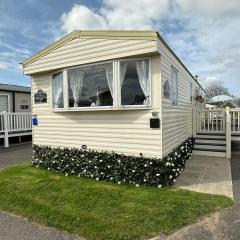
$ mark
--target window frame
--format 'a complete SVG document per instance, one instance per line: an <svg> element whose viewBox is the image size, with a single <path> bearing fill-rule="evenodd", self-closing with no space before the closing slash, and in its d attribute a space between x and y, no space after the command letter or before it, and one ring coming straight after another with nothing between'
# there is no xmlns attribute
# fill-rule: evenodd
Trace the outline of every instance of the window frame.
<svg viewBox="0 0 240 240"><path fill-rule="evenodd" d="M52 74L51 72L51 98L50 105L51 103L51 108L54 112L57 111L61 111L65 109L65 94L66 96L64 85L64 73L65 69L60 69L56 71L55 70ZM53 75L60 74L58 73L62 73L63 77L63 108L54 108L53 103Z"/></svg>
<svg viewBox="0 0 240 240"><path fill-rule="evenodd" d="M151 62L151 58L149 57L141 57L137 58L133 58L119 59L118 62L118 85L117 83L118 89L118 101L119 105L117 106L121 109L123 109L130 108L128 109L135 108L139 108L137 109L146 108L151 108L152 106L152 75ZM149 74L150 88L149 104L147 106L146 104L140 105L122 105L121 102L121 93L120 76L120 63L123 62L132 61L143 60L146 59L149 61Z"/></svg>
<svg viewBox="0 0 240 240"><path fill-rule="evenodd" d="M172 106L176 107L179 106L179 93L178 91L179 89L178 84L179 86L178 82L179 78L178 74L180 72L173 66L171 66L171 102ZM174 103L173 92L174 91L173 84L173 72L175 72L177 77L176 85L177 87L176 91L177 95L176 103Z"/></svg>
<svg viewBox="0 0 240 240"><path fill-rule="evenodd" d="M152 107L152 76L151 61L151 57L140 57L138 58L126 58L116 59L110 60L84 64L70 67L63 68L51 73L51 108L53 112L76 111L89 111L94 110L92 111L111 110L118 110L151 109ZM99 65L106 64L108 63L112 63L113 69L113 87L114 91L113 104L112 106L100 106L88 107L90 106L84 107L69 107L69 94L68 73L67 75L68 70L73 69L84 67L94 66ZM147 58L149 61L149 74L150 88L149 105L121 105L121 97L120 74L120 61L127 61L142 60ZM63 108L53 108L53 75L58 73L63 73Z"/></svg>
<svg viewBox="0 0 240 240"><path fill-rule="evenodd" d="M8 109L7 112L10 112L11 108L10 105L11 107L10 103L11 105L10 100L10 94L8 93L0 93L0 96L7 96L7 101L8 101L7 105Z"/></svg>

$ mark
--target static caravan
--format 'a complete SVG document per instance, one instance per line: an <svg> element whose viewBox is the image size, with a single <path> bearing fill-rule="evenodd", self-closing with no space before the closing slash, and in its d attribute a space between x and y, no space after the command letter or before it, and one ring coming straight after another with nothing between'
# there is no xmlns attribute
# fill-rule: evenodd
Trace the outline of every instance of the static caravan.
<svg viewBox="0 0 240 240"><path fill-rule="evenodd" d="M32 77L32 108L33 114L37 120L33 130L33 143L39 145L47 145L53 147L82 148L82 146L99 151L103 150L130 155L137 155L141 153L146 156L163 158L186 140L193 136L193 108L200 105L195 100L197 95L203 95L204 91L197 81L157 32L151 31L82 31L76 30L26 60L22 64L24 73Z"/></svg>
<svg viewBox="0 0 240 240"><path fill-rule="evenodd" d="M4 141L4 146L7 147L9 146L9 138L17 138L21 143L21 136L31 136L31 128L32 130L31 121L31 88L29 87L6 84L0 83L0 146Z"/></svg>
<svg viewBox="0 0 240 240"><path fill-rule="evenodd" d="M31 88L29 87L6 84L4 84L0 83L0 112L31 112Z"/></svg>

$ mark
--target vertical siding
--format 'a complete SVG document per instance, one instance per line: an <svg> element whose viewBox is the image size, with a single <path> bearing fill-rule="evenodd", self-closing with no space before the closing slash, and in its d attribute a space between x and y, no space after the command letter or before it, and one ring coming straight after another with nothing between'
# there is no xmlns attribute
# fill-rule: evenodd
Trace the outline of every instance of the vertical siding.
<svg viewBox="0 0 240 240"><path fill-rule="evenodd" d="M163 97L162 100L162 140L163 156L164 156L171 152L175 148L188 138L192 136L192 105L190 99L190 81L193 85L193 89L198 86L191 76L163 44L159 43L159 49L161 56L161 77L162 89L165 80L169 80L171 83L171 67L174 66L178 71L178 106L173 106L170 100Z"/></svg>
<svg viewBox="0 0 240 240"><path fill-rule="evenodd" d="M16 92L15 95L15 112L31 112L31 94L29 93L24 93ZM30 107L27 109L21 109L21 105L27 105Z"/></svg>
<svg viewBox="0 0 240 240"><path fill-rule="evenodd" d="M83 145L87 145L90 149L113 151L128 154L137 154L142 153L147 156L161 157L162 153L161 148L161 129L150 129L149 124L149 119L152 115L152 111L160 113L160 108L161 102L159 94L160 84L160 57L157 55L152 57L151 65L152 73L153 108L148 110L122 110L88 111L64 112L52 112L51 103L51 93L50 89L51 81L51 74L41 74L32 78L32 94L36 93L39 88L47 93L48 99L47 103L36 104L32 102L33 110L33 114L37 114L39 121L39 125L34 127L33 132L34 138L34 144L47 145L55 147L75 147L79 148Z"/></svg>

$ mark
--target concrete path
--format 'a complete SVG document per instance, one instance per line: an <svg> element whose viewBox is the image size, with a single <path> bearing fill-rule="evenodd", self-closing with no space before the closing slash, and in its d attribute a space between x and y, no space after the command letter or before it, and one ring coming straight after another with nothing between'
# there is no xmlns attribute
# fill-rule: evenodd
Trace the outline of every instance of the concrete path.
<svg viewBox="0 0 240 240"><path fill-rule="evenodd" d="M157 237L151 240L240 240L240 209L239 204L235 206L227 209L221 212L214 214L210 217L204 219L195 224L187 226L188 227L183 228L176 232L172 235L168 237Z"/></svg>
<svg viewBox="0 0 240 240"><path fill-rule="evenodd" d="M231 167L230 160L225 158L212 157L200 156L193 156L192 159L188 160L186 167L181 176L177 180L175 186L186 189L194 191L207 193L224 195L233 198L232 184Z"/></svg>
<svg viewBox="0 0 240 240"><path fill-rule="evenodd" d="M0 147L0 169L4 168L8 166L16 164L30 161L32 157L32 144L30 143L21 143L23 144L13 145L8 148Z"/></svg>
<svg viewBox="0 0 240 240"><path fill-rule="evenodd" d="M25 218L8 213L0 211L0 240L75 240L79 239L79 238L66 232L57 230L53 228L46 227L42 225L30 222ZM0 148L0 170L8 166L16 164L30 161L32 157L32 146L29 142L28 144L24 143L24 144L15 145L8 148Z"/></svg>
<svg viewBox="0 0 240 240"><path fill-rule="evenodd" d="M66 232L56 230L52 228L45 227L41 225L29 222L27 219L17 216L8 213L0 212L0 239L3 240L74 240L78 239L78 238Z"/></svg>

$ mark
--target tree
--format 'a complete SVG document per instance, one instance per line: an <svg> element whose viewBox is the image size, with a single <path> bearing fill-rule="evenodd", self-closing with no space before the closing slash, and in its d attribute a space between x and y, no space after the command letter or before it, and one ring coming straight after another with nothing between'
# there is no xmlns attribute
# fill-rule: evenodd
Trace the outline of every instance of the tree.
<svg viewBox="0 0 240 240"><path fill-rule="evenodd" d="M206 94L207 100L208 100L216 96L221 95L226 95L231 96L230 92L229 92L228 88L224 87L222 83L223 82L217 81L216 82L212 82L206 86L205 91L206 89Z"/></svg>

